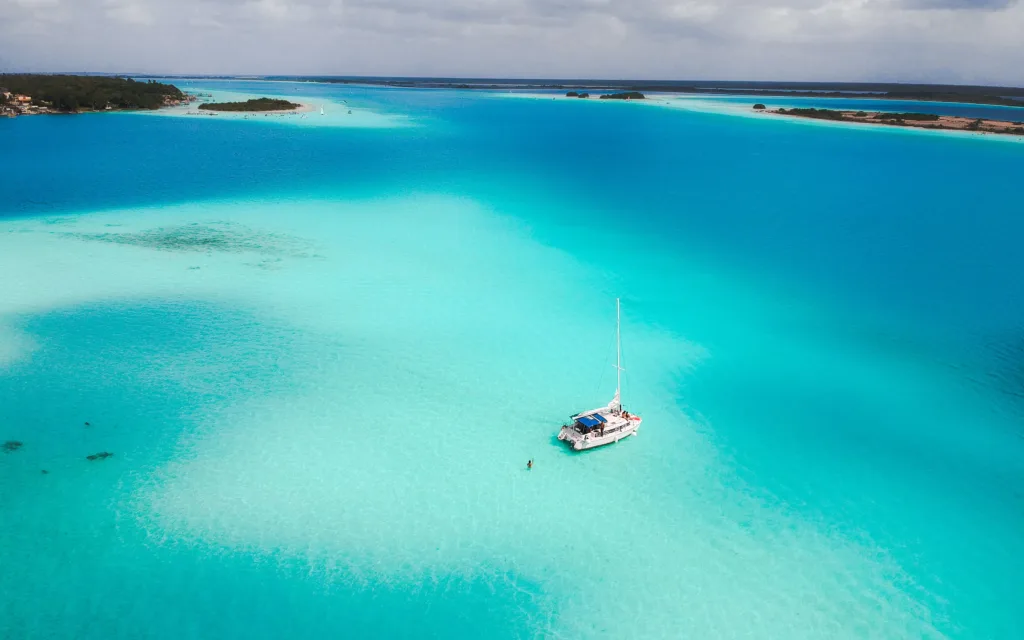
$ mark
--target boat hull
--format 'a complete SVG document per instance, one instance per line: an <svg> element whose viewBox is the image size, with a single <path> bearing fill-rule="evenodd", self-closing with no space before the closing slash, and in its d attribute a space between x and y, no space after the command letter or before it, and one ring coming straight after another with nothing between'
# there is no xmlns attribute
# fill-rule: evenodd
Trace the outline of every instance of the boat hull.
<svg viewBox="0 0 1024 640"><path fill-rule="evenodd" d="M595 448L615 443L627 437L636 435L642 420L637 416L633 416L626 425L612 433L606 433L602 435L596 431L583 435L568 427L563 427L557 438L564 442L574 450L581 451Z"/></svg>

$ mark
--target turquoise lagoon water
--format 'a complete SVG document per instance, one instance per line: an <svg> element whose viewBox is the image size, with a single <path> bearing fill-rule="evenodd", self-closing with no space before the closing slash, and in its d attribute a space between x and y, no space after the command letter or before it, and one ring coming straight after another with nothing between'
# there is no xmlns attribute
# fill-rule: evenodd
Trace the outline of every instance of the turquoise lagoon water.
<svg viewBox="0 0 1024 640"><path fill-rule="evenodd" d="M1024 303L1019 186L1024 146L993 138L826 126L685 110L465 93L203 80L217 94L278 94L327 104L327 116L252 119L121 114L3 120L0 213L0 439L24 443L0 459L0 636L13 638L426 637L1012 638L1024 634L1019 578L1024 568ZM646 418L639 437L588 454L569 454L552 437L567 414L611 398L615 296L624 298L625 405Z"/></svg>

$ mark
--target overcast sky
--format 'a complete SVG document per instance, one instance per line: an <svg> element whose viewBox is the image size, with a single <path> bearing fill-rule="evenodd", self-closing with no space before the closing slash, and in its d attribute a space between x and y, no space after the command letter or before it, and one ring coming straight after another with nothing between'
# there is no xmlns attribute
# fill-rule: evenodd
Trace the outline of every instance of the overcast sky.
<svg viewBox="0 0 1024 640"><path fill-rule="evenodd" d="M1024 85L1024 2L1013 0L0 0L0 69L7 71L88 71L193 74L295 74L692 79L839 80L924 81Z"/></svg>

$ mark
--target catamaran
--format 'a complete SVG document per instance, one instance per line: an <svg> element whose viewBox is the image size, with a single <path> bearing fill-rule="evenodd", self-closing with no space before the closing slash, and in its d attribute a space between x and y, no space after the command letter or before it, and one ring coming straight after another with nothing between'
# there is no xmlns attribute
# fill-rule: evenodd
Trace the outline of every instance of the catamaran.
<svg viewBox="0 0 1024 640"><path fill-rule="evenodd" d="M558 439L567 443L575 450L584 450L616 442L627 436L636 435L642 420L640 416L634 415L623 409L621 401L621 375L624 370L621 364L620 300L616 298L616 353L617 387L612 401L606 406L572 415L568 424L563 425L558 435Z"/></svg>

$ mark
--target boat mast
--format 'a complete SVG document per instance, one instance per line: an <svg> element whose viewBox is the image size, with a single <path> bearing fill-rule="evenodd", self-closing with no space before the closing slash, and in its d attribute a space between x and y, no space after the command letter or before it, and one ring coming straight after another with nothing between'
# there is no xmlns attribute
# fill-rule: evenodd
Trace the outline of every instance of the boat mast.
<svg viewBox="0 0 1024 640"><path fill-rule="evenodd" d="M616 363L617 375L617 386L615 396L615 401L618 409L621 413L621 374L623 370L621 366L621 361L620 314L620 299L616 298L616 343L617 359Z"/></svg>

